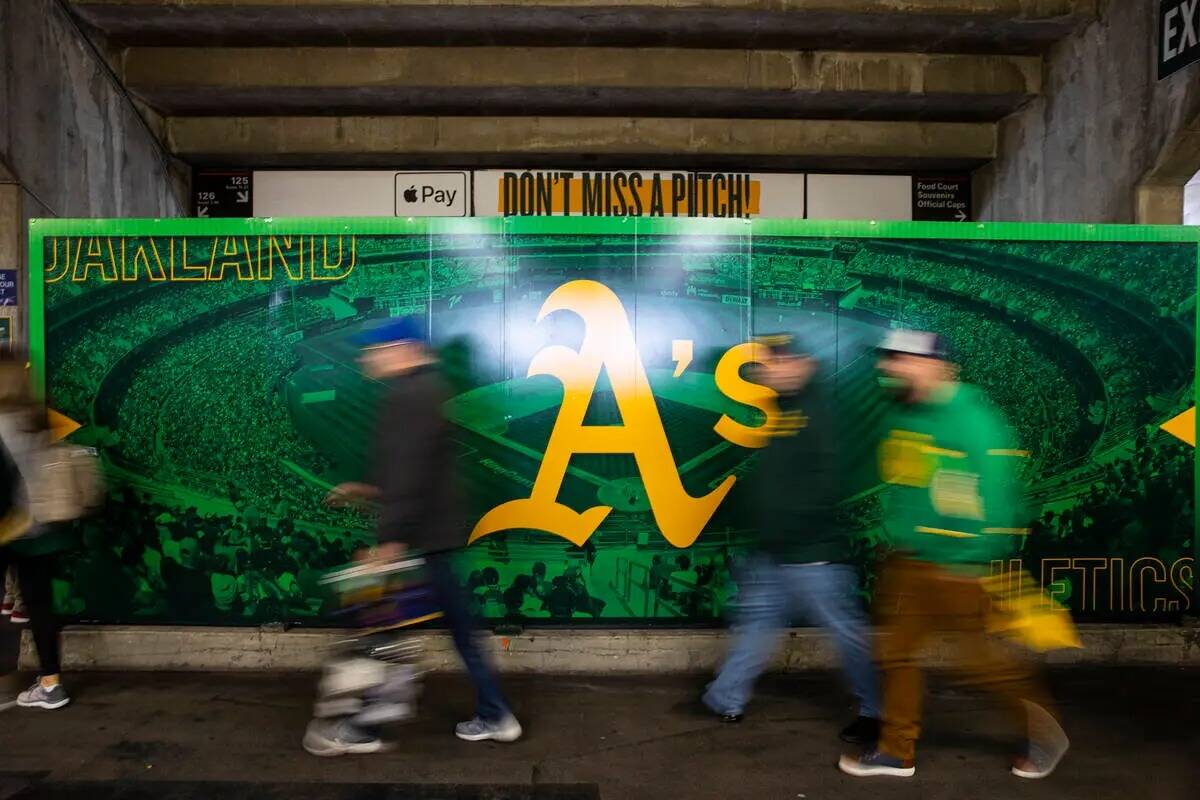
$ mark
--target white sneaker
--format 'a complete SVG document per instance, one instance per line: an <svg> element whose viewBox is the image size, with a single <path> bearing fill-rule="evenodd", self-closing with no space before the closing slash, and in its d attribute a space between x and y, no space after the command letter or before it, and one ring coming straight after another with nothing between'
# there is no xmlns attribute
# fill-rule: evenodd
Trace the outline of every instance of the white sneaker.
<svg viewBox="0 0 1200 800"><path fill-rule="evenodd" d="M1053 773L1069 749L1069 739L1058 722L1045 708L1027 701L1023 701L1027 712L1027 740L1025 752L1014 761L1011 770L1015 776L1027 779L1043 779Z"/></svg>
<svg viewBox="0 0 1200 800"><path fill-rule="evenodd" d="M519 739L523 733L523 729L517 720L511 713L497 721L486 721L478 717L466 722L460 723L456 726L455 734L459 738L466 741L480 741L491 740L501 742L513 742Z"/></svg>
<svg viewBox="0 0 1200 800"><path fill-rule="evenodd" d="M18 706L40 708L53 711L70 703L70 697L60 683L49 689L44 688L39 680L27 690L19 694L16 701Z"/></svg>
<svg viewBox="0 0 1200 800"><path fill-rule="evenodd" d="M385 746L381 739L357 728L344 720L337 721L327 720L314 720L309 723L302 744L304 750L315 756L330 757L352 754L367 754L381 752Z"/></svg>

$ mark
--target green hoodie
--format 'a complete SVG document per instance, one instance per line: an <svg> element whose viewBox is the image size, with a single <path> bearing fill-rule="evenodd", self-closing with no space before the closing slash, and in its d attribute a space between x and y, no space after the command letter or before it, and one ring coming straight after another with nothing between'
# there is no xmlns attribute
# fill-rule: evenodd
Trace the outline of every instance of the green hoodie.
<svg viewBox="0 0 1200 800"><path fill-rule="evenodd" d="M1029 453L1016 449L1014 437L1000 413L973 387L956 383L946 385L931 401L898 406L893 412L880 452L881 475L889 490L885 498L884 525L896 550L919 560L948 565L983 565L1012 556L1027 533L1018 468Z"/></svg>

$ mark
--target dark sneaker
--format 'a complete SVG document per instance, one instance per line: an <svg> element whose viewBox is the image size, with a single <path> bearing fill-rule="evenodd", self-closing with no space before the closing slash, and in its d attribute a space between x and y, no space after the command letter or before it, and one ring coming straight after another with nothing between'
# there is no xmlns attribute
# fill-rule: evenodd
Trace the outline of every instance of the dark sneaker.
<svg viewBox="0 0 1200 800"><path fill-rule="evenodd" d="M880 737L880 723L878 719L863 716L859 716L856 720L841 731L839 735L840 739L845 742L864 746L872 749Z"/></svg>
<svg viewBox="0 0 1200 800"><path fill-rule="evenodd" d="M469 721L460 723L456 726L455 735L465 741L480 741L491 740L501 742L513 742L520 738L523 732L521 726L514 716L510 714L503 719L496 721L488 721L477 717Z"/></svg>
<svg viewBox="0 0 1200 800"><path fill-rule="evenodd" d="M1069 739L1057 721L1047 710L1035 704L1026 702L1029 736L1024 754L1014 760L1011 771L1016 776L1028 779L1039 779L1047 777L1054 772L1069 748Z"/></svg>
<svg viewBox="0 0 1200 800"><path fill-rule="evenodd" d="M310 721L302 743L304 750L315 756L330 757L351 754L367 754L380 752L385 748L381 739L352 725L344 720L318 720Z"/></svg>
<svg viewBox="0 0 1200 800"><path fill-rule="evenodd" d="M742 722L744 718L744 712L721 708L710 699L710 695L707 693L700 698L700 706L705 710L713 715L717 716L722 723L729 724L736 724Z"/></svg>
<svg viewBox="0 0 1200 800"><path fill-rule="evenodd" d="M15 624L21 625L30 623L30 619L25 608L20 606L16 606L9 615L10 621Z"/></svg>
<svg viewBox="0 0 1200 800"><path fill-rule="evenodd" d="M62 707L70 703L70 697L60 683L49 689L44 688L39 681L25 691L20 693L17 697L17 704L22 707L35 708L40 708L48 710L54 710Z"/></svg>
<svg viewBox="0 0 1200 800"><path fill-rule="evenodd" d="M903 760L875 750L871 750L858 757L842 755L837 766L844 773L857 777L883 776L902 777L912 777L915 773L915 764L913 760Z"/></svg>

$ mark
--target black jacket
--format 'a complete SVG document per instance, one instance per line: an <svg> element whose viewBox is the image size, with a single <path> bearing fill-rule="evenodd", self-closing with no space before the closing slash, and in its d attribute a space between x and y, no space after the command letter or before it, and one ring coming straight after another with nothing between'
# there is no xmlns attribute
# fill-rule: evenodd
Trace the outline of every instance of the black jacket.
<svg viewBox="0 0 1200 800"><path fill-rule="evenodd" d="M19 471L9 452L6 444L0 438L0 519L6 516L16 507L16 500L21 479Z"/></svg>
<svg viewBox="0 0 1200 800"><path fill-rule="evenodd" d="M801 413L807 421L792 435L773 438L761 454L757 469L751 477L760 549L784 563L843 562L850 558L849 533L836 525L835 516L841 488L841 460L835 437L835 405L828 379L819 373L801 394L780 397L780 408L786 412Z"/></svg>
<svg viewBox="0 0 1200 800"><path fill-rule="evenodd" d="M450 424L443 415L442 406L449 396L449 387L434 368L424 367L389 382L375 430L373 464L374 483L380 490L379 540L383 542L400 542L418 551L428 553L441 552L465 546L468 532L465 528L464 505L457 482L454 447Z"/></svg>

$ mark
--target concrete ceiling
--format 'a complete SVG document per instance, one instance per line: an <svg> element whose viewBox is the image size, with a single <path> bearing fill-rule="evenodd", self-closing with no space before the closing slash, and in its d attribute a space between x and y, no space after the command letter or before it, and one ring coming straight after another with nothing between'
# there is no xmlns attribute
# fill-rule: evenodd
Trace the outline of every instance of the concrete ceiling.
<svg viewBox="0 0 1200 800"><path fill-rule="evenodd" d="M1041 92L1041 53L1094 14L1096 0L586 0L162 0L69 0L74 14L104 49L131 93L165 119L167 144L191 163L301 164L565 164L891 169L964 168L984 163L995 153L995 122Z"/></svg>
<svg viewBox="0 0 1200 800"><path fill-rule="evenodd" d="M1079 17L1094 12L1096 0L586 0L72 0L79 16L122 46L272 45L363 46L427 45L466 46L640 46L882 50L914 52L1037 54L1073 30Z"/></svg>

